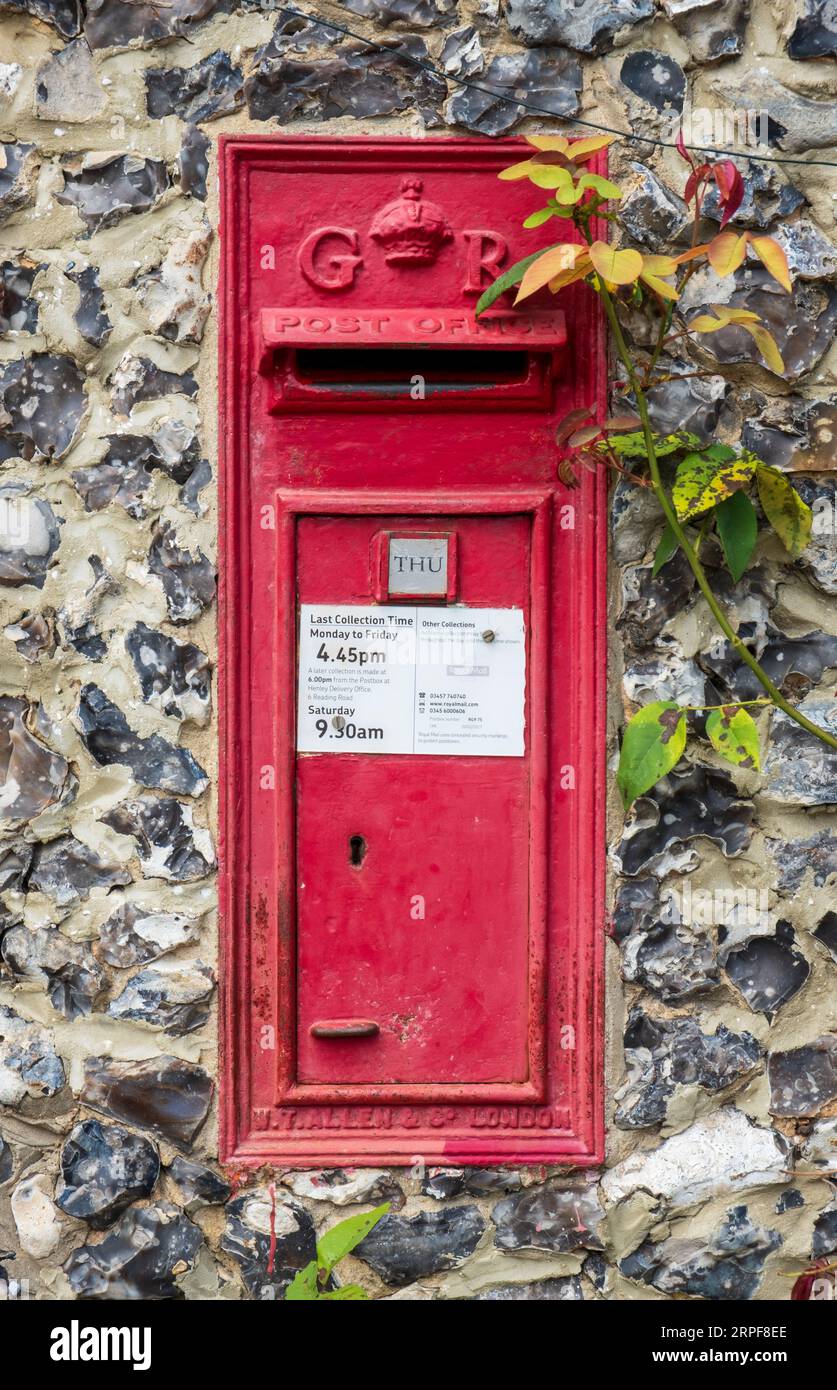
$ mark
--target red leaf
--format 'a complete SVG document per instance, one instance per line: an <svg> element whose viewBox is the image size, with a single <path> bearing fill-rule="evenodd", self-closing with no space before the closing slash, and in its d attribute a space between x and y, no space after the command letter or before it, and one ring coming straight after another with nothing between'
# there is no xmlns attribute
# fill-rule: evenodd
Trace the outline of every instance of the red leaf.
<svg viewBox="0 0 837 1390"><path fill-rule="evenodd" d="M631 431L641 428L641 421L638 416L631 414L622 414L607 419L602 427L604 431L610 432Z"/></svg>
<svg viewBox="0 0 837 1390"><path fill-rule="evenodd" d="M675 146L678 152L685 161L694 169L695 165L691 155L685 145L682 125L678 132L677 138L675 142Z"/></svg>
<svg viewBox="0 0 837 1390"><path fill-rule="evenodd" d="M725 160L714 164L711 170L718 188L723 211L721 226L722 230L741 205L744 193L744 184L741 174L732 160Z"/></svg>
<svg viewBox="0 0 837 1390"><path fill-rule="evenodd" d="M569 447L573 449L579 448L591 442L601 434L601 427L595 424L591 424L583 427L572 434L567 442Z"/></svg>
<svg viewBox="0 0 837 1390"><path fill-rule="evenodd" d="M712 173L718 186L722 200L727 200L733 181L734 175L737 171L731 160L717 161L712 167Z"/></svg>
<svg viewBox="0 0 837 1390"><path fill-rule="evenodd" d="M551 166L556 165L570 170L575 174L577 171L576 166L565 154L555 151L545 151L534 154L531 158L529 162L536 166Z"/></svg>
<svg viewBox="0 0 837 1390"><path fill-rule="evenodd" d="M567 488L571 489L579 486L579 481L572 462L570 458L564 457L559 462L557 471L559 479Z"/></svg>
<svg viewBox="0 0 837 1390"><path fill-rule="evenodd" d="M559 445L563 444L582 422L588 419L592 412L592 407L581 407L570 412L560 421L556 429L555 442Z"/></svg>
<svg viewBox="0 0 837 1390"><path fill-rule="evenodd" d="M684 199L687 203L691 202L700 179L697 172L692 172L687 181L684 192Z"/></svg>

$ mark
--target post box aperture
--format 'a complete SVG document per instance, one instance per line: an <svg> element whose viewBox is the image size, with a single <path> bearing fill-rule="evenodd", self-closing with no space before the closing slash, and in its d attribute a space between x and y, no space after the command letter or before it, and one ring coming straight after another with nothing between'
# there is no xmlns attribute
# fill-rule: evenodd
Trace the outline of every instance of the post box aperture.
<svg viewBox="0 0 837 1390"><path fill-rule="evenodd" d="M516 142L228 140L223 145L224 237L220 374L224 449L223 626L225 1149L228 1157L255 1163L596 1161L601 1155L598 989L602 930L601 771L604 624L601 483L592 473L570 494L556 480L555 422L575 406L596 404L604 380L599 326L580 295L517 310L507 300L478 321L473 308L484 287L520 256L519 209L497 174L517 151Z"/></svg>

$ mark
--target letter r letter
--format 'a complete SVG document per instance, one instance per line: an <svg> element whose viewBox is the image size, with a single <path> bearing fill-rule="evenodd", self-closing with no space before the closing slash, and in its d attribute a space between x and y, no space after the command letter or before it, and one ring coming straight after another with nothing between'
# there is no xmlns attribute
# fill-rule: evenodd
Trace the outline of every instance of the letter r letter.
<svg viewBox="0 0 837 1390"><path fill-rule="evenodd" d="M500 269L506 258L508 250L507 242L499 234L486 230L467 230L463 232L467 248L466 259L467 273L463 292L472 295L480 295L486 287L496 279Z"/></svg>

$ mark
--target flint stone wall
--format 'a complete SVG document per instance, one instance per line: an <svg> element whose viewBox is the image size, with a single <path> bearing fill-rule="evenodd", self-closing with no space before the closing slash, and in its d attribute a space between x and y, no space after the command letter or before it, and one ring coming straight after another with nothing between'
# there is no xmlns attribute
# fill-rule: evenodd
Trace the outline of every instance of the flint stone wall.
<svg viewBox="0 0 837 1390"><path fill-rule="evenodd" d="M608 948L609 1158L602 1172L465 1170L237 1173L218 1166L215 1133L214 703L216 138L220 132L501 134L562 126L524 113L521 97L558 116L580 115L647 137L612 152L633 235L648 249L676 244L683 231L682 165L649 137L669 137L676 112L767 110L776 154L834 153L836 32L829 0L356 0L322 5L321 14L383 43L383 52L254 0L178 0L166 7L106 0L0 0L0 1281L32 1298L279 1298L295 1270L313 1257L316 1232L362 1206L389 1198L393 1209L344 1270L380 1299L788 1298L791 1272L837 1249L837 1209L826 1173L835 1169L837 1061L833 1000L837 947L837 764L778 716L764 773L731 774L705 745L622 822L612 813L613 910ZM709 548L706 563L763 662L788 693L834 724L837 657L834 327L837 315L836 184L828 169L750 162L738 225L770 230L784 242L795 279L791 302L750 262L729 283L695 276L689 302L753 304L772 319L789 368L783 381L763 370L737 329L710 340L733 380L687 378L682 357L653 404L660 429L686 427L745 443L797 477L819 520L814 542L794 566L766 539L745 579L733 589ZM633 702L666 695L693 703L753 694L676 559L656 582L649 568L660 524L646 497L617 486L613 500L612 740ZM454 85L457 76L487 82L511 96L506 102ZM452 81L420 74L403 55L432 59Z"/></svg>

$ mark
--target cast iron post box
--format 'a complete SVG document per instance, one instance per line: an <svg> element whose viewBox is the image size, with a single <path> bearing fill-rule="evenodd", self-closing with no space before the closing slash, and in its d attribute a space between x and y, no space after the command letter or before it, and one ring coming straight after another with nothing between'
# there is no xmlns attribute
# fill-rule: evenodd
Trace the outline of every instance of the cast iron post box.
<svg viewBox="0 0 837 1390"><path fill-rule="evenodd" d="M223 458L221 685L225 1081L222 1119L226 1159L301 1165L596 1161L601 1159L599 973L602 933L602 766L605 627L602 482L591 473L573 493L556 483L555 419L602 396L604 359L599 327L584 291L474 317L476 298L503 268L551 238L523 233L520 190L495 176L527 148L514 141L253 139L223 140L223 248L220 382Z"/></svg>

